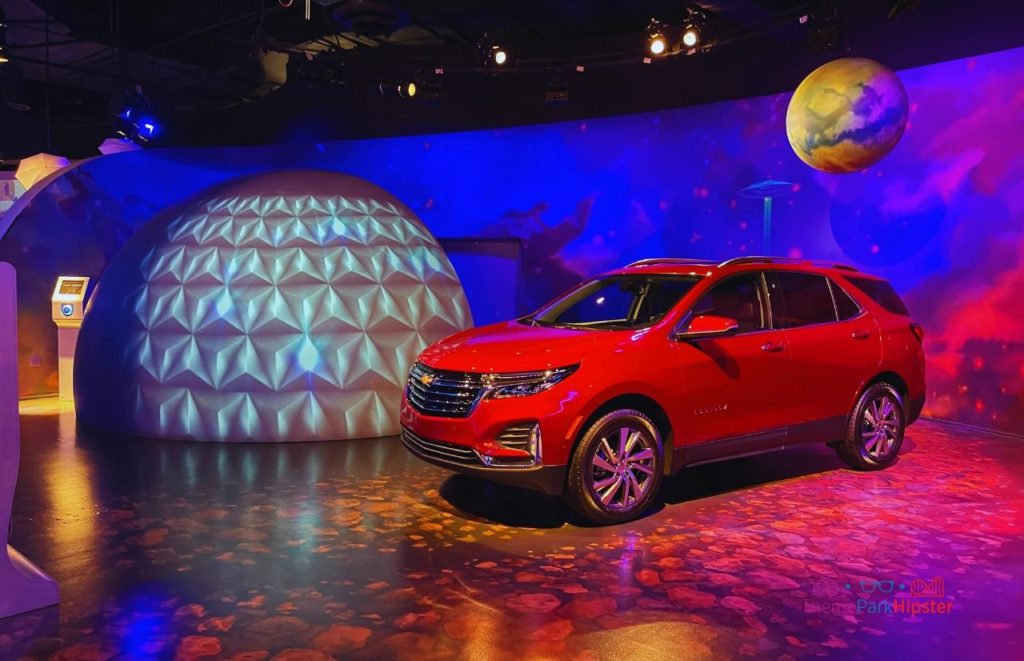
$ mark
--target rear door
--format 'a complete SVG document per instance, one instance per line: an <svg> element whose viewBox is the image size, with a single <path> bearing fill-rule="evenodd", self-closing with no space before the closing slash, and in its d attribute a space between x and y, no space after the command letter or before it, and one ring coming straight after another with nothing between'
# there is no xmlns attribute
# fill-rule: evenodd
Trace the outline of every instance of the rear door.
<svg viewBox="0 0 1024 661"><path fill-rule="evenodd" d="M786 405L790 420L789 442L835 440L845 433L846 420L854 399L867 379L874 375L881 361L881 343L880 332L874 319L833 280L823 275L805 272L779 270L766 273L774 328L783 329L788 339L791 357L792 399Z"/></svg>
<svg viewBox="0 0 1024 661"><path fill-rule="evenodd" d="M684 422L681 438L686 445L726 439L748 438L748 445L723 452L727 454L756 451L782 442L786 429L785 404L789 395L789 354L786 350L785 331L771 329L764 278L760 272L747 272L724 278L705 293L682 319L679 329L686 328L694 316L711 314L735 319L739 325L738 332L726 336L670 341L670 356L679 381L675 406L681 411ZM701 448L690 459L699 461L710 448Z"/></svg>

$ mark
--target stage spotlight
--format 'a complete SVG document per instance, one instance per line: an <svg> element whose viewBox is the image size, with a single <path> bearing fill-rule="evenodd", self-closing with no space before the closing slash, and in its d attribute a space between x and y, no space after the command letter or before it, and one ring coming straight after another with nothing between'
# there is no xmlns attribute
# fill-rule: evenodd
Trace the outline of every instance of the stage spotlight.
<svg viewBox="0 0 1024 661"><path fill-rule="evenodd" d="M507 51L503 48L495 44L491 49L491 60L498 66L502 66L507 63L508 56Z"/></svg>
<svg viewBox="0 0 1024 661"><path fill-rule="evenodd" d="M654 18L648 28L648 37L647 42L648 52L654 56L661 56L667 53L668 43L661 26Z"/></svg>
<svg viewBox="0 0 1024 661"><path fill-rule="evenodd" d="M406 99L419 99L422 95L424 87L418 76L416 77L395 82L396 79L384 80L379 83L378 88L382 96L389 97L396 97Z"/></svg>
<svg viewBox="0 0 1024 661"><path fill-rule="evenodd" d="M111 101L112 111L117 121L117 133L128 139L140 142L146 142L157 137L161 129L151 106L142 91L141 85L134 85L120 90Z"/></svg>
<svg viewBox="0 0 1024 661"><path fill-rule="evenodd" d="M7 33L7 25L5 13L2 7L0 7L0 65L9 62L8 54Z"/></svg>
<svg viewBox="0 0 1024 661"><path fill-rule="evenodd" d="M682 43L687 48L692 48L698 45L700 41L700 34L698 28L692 25L689 25L684 28L682 35Z"/></svg>
<svg viewBox="0 0 1024 661"><path fill-rule="evenodd" d="M415 81L406 81L398 84L398 92L400 97L412 99L416 97L418 91L418 87Z"/></svg>
<svg viewBox="0 0 1024 661"><path fill-rule="evenodd" d="M707 18L705 14L699 10L692 7L688 9L688 15L683 25L680 42L684 50L689 51L699 48L705 45L706 40L706 28Z"/></svg>
<svg viewBox="0 0 1024 661"><path fill-rule="evenodd" d="M503 47L485 33L477 44L480 57L483 67L501 67L506 65L509 61L509 52Z"/></svg>
<svg viewBox="0 0 1024 661"><path fill-rule="evenodd" d="M154 118L147 116L142 116L138 122L133 124L135 128L139 140L145 142L155 137L159 132L159 126Z"/></svg>

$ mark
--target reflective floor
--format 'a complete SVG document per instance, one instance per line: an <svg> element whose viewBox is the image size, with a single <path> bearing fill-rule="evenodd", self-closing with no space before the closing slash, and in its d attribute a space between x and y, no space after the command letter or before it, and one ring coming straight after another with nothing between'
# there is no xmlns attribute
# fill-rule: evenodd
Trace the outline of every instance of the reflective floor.
<svg viewBox="0 0 1024 661"><path fill-rule="evenodd" d="M689 469L666 483L662 507L635 524L603 528L583 526L556 500L448 474L409 457L395 439L276 446L222 445L102 438L76 432L73 413L39 401L23 407L22 469L15 498L12 544L61 582L60 612L40 612L0 622L0 658L31 658L438 659L568 659L805 658L1024 658L1024 441L923 420L912 428L897 466L880 473L859 473L844 469L829 448L810 447Z"/></svg>

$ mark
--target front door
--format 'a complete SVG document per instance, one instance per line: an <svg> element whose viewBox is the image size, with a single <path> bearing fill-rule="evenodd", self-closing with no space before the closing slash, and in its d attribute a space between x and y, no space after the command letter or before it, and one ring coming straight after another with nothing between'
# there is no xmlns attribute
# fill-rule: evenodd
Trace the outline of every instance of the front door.
<svg viewBox="0 0 1024 661"><path fill-rule="evenodd" d="M682 444L687 446L736 438L744 447L724 448L722 454L739 454L758 451L782 443L786 427L785 402L790 390L790 357L785 330L771 330L765 280L760 272L750 272L729 277L711 288L682 319L681 328L685 328L693 317L700 315L716 315L737 320L739 327L735 334L699 339L670 340L680 382L679 397L674 404L682 414L683 428L680 433ZM694 455L688 450L688 458L704 458L701 449Z"/></svg>

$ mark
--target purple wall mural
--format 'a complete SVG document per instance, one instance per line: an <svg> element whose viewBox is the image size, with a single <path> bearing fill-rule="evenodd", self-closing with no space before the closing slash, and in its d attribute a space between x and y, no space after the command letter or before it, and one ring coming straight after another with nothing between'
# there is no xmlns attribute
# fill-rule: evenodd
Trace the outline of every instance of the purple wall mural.
<svg viewBox="0 0 1024 661"><path fill-rule="evenodd" d="M791 152L784 129L788 94L647 114L492 131L236 150L157 150L95 159L59 178L25 207L0 244L0 259L14 262L21 275L22 335L33 335L24 351L44 352L51 341L48 306L35 300L47 296L56 273L70 268L96 277L129 234L160 209L217 182L248 172L295 167L320 168L355 174L396 192L438 236L516 236L524 240L520 309L528 310L588 275L642 257L666 255L716 257L761 253L761 202L738 195L739 189L769 178L793 183L791 194L774 200L772 253L844 261L890 278L926 329L930 388L926 414L1020 433L1024 431L1024 320L1018 312L1024 299L1024 87L1024 48L899 72L911 103L907 132L891 154L875 166L856 174L830 175L811 170ZM45 392L55 387L46 369L22 365L22 395Z"/></svg>

